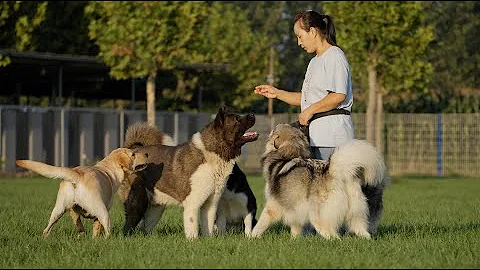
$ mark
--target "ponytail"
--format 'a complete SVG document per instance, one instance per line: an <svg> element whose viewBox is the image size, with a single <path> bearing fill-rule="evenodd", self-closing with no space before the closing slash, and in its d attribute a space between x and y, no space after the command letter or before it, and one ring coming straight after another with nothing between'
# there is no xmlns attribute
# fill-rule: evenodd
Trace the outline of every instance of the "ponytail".
<svg viewBox="0 0 480 270"><path fill-rule="evenodd" d="M338 46L336 42L336 33L332 17L326 14L321 16L323 16L323 21L325 22L326 26L325 37L328 43L334 46Z"/></svg>
<svg viewBox="0 0 480 270"><path fill-rule="evenodd" d="M336 33L333 20L331 16L325 14L321 14L317 12L312 10L307 10L309 11L304 11L299 13L295 16L294 23L300 20L300 25L303 30L309 32L311 26L312 27L316 28L321 37L327 40L328 43L334 46L338 46L336 42Z"/></svg>

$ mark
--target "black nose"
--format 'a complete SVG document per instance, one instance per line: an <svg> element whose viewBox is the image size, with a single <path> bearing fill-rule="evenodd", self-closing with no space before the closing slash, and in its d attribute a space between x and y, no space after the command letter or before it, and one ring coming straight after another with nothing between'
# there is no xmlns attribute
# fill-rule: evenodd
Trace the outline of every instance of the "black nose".
<svg viewBox="0 0 480 270"><path fill-rule="evenodd" d="M253 113L249 113L247 116L247 117L250 121L250 119L255 119L255 115Z"/></svg>

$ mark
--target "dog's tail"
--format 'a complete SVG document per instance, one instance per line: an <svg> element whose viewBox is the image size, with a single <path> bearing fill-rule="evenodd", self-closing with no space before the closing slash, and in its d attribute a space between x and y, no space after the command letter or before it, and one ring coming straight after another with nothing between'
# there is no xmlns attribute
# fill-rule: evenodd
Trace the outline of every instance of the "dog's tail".
<svg viewBox="0 0 480 270"><path fill-rule="evenodd" d="M77 182L80 176L78 172L70 168L49 165L41 162L30 160L16 160L17 166L27 169L46 177L54 179L61 179L69 181L73 183Z"/></svg>
<svg viewBox="0 0 480 270"><path fill-rule="evenodd" d="M374 146L363 140L354 140L336 148L330 159L330 171L334 177L342 179L360 179L362 187L363 186L379 187L385 185L388 180L387 171L383 158Z"/></svg>
<svg viewBox="0 0 480 270"><path fill-rule="evenodd" d="M128 127L125 136L125 147L132 149L138 147L152 145L161 144L165 145L174 146L175 144L172 138L168 135L164 133L156 126L149 125L147 122L137 122Z"/></svg>
<svg viewBox="0 0 480 270"><path fill-rule="evenodd" d="M340 178L346 181L358 181L361 186L361 190L367 202L368 210L368 230L371 235L376 234L379 226L380 218L383 212L383 194L384 188L389 180L385 163L381 155L374 146L365 141L359 140L354 140L336 148L331 157L330 162L330 170L334 178ZM352 192L350 196L355 196L356 192Z"/></svg>

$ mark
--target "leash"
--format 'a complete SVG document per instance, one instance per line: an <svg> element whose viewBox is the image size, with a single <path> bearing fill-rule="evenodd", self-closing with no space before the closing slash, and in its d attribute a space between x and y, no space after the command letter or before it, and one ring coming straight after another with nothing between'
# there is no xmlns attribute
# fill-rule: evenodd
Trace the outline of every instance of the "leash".
<svg viewBox="0 0 480 270"><path fill-rule="evenodd" d="M300 124L298 120L292 123L291 125L301 130L307 137L308 139L309 135L309 126L312 121L319 118L331 115L335 115L340 114L350 115L352 113L351 112L345 109L338 109L336 108L331 110L314 114L306 126Z"/></svg>

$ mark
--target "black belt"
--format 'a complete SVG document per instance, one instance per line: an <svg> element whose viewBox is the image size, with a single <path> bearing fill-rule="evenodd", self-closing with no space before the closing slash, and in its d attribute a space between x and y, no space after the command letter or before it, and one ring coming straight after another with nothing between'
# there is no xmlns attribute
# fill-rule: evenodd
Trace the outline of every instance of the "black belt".
<svg viewBox="0 0 480 270"><path fill-rule="evenodd" d="M314 120L323 117L331 115L342 114L349 115L352 113L351 112L345 109L333 109L328 111L317 113L315 113L309 121L307 125L306 126L302 125L300 125L298 120L292 123L291 125L295 127L300 129L307 137L308 139L309 135L309 124Z"/></svg>

